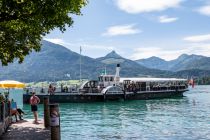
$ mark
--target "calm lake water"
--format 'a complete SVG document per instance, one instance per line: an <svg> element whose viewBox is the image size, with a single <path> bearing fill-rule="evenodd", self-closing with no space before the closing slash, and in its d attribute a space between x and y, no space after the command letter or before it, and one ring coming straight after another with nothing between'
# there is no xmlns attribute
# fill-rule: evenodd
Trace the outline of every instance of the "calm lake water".
<svg viewBox="0 0 210 140"><path fill-rule="evenodd" d="M197 86L189 91L184 93L184 97L182 98L161 99L155 100L147 100L143 101L139 100L133 101L123 101L99 103L78 103L60 104L61 122L61 134L62 140L79 140L120 139L134 139L132 140L141 139L148 139L155 140L153 139L170 140L187 140L210 139L210 86ZM29 105L24 105L24 109L28 114L26 118L32 118ZM43 114L43 109L41 104L40 107L40 118Z"/></svg>

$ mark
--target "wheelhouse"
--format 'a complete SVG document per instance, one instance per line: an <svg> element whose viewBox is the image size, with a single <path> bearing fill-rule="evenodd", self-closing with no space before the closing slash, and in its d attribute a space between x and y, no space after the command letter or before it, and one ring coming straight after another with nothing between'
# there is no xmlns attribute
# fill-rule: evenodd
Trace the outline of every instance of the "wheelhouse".
<svg viewBox="0 0 210 140"><path fill-rule="evenodd" d="M114 76L115 75L100 75L98 78L100 88L103 88L109 86L115 85Z"/></svg>

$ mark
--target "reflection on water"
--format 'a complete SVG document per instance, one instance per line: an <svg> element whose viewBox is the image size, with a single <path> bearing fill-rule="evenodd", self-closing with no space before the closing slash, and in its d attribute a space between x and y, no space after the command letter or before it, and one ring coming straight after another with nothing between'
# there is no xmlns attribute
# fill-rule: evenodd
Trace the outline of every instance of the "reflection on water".
<svg viewBox="0 0 210 140"><path fill-rule="evenodd" d="M128 101L97 103L78 103L60 104L62 140L77 139L81 140L84 139L150 139L175 139L173 140L181 139L210 139L210 86L198 86L194 89L192 89L184 94L185 96L181 98L162 99L158 100L134 101ZM24 109L30 114L26 117L32 117L32 116L29 110L29 106L25 104ZM42 105L39 110L43 111Z"/></svg>

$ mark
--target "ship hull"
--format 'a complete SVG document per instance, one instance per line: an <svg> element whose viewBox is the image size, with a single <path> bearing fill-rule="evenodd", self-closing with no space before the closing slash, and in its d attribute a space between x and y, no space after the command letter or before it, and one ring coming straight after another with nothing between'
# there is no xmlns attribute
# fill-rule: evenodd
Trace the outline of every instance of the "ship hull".
<svg viewBox="0 0 210 140"><path fill-rule="evenodd" d="M76 103L95 102L104 102L108 100L122 100L120 99L127 100L143 100L154 99L167 98L178 97L182 97L184 92L188 90L172 90L170 91L147 91L135 93L131 92L127 92L122 94L110 94L92 93L83 93L85 94L79 93L57 93L53 95L39 94L35 95L38 96L40 99L42 104L44 97L49 97L50 103ZM23 101L25 104L29 104L29 102L31 95L27 94L24 94L23 97Z"/></svg>

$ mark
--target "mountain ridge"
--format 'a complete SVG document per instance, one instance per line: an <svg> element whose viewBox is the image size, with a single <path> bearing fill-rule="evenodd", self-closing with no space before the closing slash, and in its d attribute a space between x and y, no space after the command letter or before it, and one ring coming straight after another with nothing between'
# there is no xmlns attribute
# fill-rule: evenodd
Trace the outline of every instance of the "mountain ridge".
<svg viewBox="0 0 210 140"><path fill-rule="evenodd" d="M79 79L80 75L79 68L80 70L80 54L79 54L68 49L61 45L56 44L46 41L42 41L42 47L40 52L32 52L30 55L26 56L24 61L21 65L16 61L8 66L6 67L0 67L0 80L11 79L26 82L49 81L53 81L75 79ZM124 58L119 55L114 51L103 57L95 59L85 56L81 56L82 62L81 64L82 68L82 78L89 79L96 79L101 73L105 66L109 74L115 74L115 70L116 64L120 63L122 68L120 74L125 77L151 76L157 77L160 75L164 75L169 72L147 68L138 64L134 61Z"/></svg>
<svg viewBox="0 0 210 140"><path fill-rule="evenodd" d="M96 59L89 57L81 55L68 49L61 45L56 44L46 41L42 41L42 47L40 52L32 52L30 55L26 56L24 62L20 65L17 60L13 63L5 67L0 67L0 80L11 79L26 82L51 81L65 80L74 79L80 79L80 57L82 60L81 64L82 68L82 79L96 79L103 71L106 67L108 74L115 74L116 64L121 64L120 76L125 77L175 77L186 78L193 75L198 77L203 76L210 76L210 69L208 69L210 65L209 57L200 56L194 55L190 55L182 54L177 61L175 60L170 61L174 66L168 66L168 62L160 58L156 57L152 57L149 59L144 59L144 63L152 61L152 66L157 66L150 68L149 67L132 60L124 58L118 54L114 50L103 57L96 58ZM175 66L178 70L173 72L168 70L161 70L157 68L161 67L162 68L167 66L167 69L174 69ZM203 69L196 68L201 65ZM196 60L196 64L191 62ZM185 68L191 68L189 69L183 69Z"/></svg>
<svg viewBox="0 0 210 140"><path fill-rule="evenodd" d="M203 70L210 70L210 57L206 57L206 56L191 54L193 55L182 54L176 59L168 61L162 59L157 57L151 57L146 59L142 59L136 60L136 62L146 67L150 68L154 68L162 70L167 70L177 72L177 71L188 70L198 69ZM151 59L152 58L154 59Z"/></svg>

